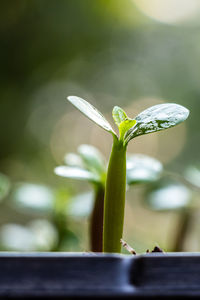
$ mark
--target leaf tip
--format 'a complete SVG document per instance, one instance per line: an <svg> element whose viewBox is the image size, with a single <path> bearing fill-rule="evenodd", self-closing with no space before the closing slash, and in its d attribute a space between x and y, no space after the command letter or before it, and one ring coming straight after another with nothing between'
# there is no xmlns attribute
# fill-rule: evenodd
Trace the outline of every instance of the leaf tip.
<svg viewBox="0 0 200 300"><path fill-rule="evenodd" d="M60 166L58 166L54 168L54 174L58 175L59 177L60 175Z"/></svg>
<svg viewBox="0 0 200 300"><path fill-rule="evenodd" d="M79 99L79 97L71 95L69 96L67 96L66 99L72 103L75 101Z"/></svg>

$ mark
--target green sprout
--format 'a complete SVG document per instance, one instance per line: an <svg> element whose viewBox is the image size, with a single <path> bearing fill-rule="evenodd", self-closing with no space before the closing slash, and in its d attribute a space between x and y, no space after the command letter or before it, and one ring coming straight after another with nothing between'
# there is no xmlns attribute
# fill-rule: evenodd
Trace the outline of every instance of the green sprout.
<svg viewBox="0 0 200 300"><path fill-rule="evenodd" d="M188 234L191 228L194 223L194 214L199 208L199 201L200 179L200 170L195 166L190 166L185 169L182 176L176 173L171 171L164 171L163 173L164 177L160 178L149 186L145 192L146 196L144 199L144 203L152 210L160 212L176 212L178 216L178 221L173 231L174 241L170 247L170 251L175 252L184 251Z"/></svg>
<svg viewBox="0 0 200 300"><path fill-rule="evenodd" d="M128 143L134 138L141 135L151 133L173 127L187 119L189 113L188 109L178 104L170 103L161 104L150 107L138 115L133 119L129 118L121 108L116 106L113 109L113 118L119 130L119 137L105 118L98 110L86 101L76 96L71 96L66 98L78 109L91 120L105 130L112 134L113 138L113 144L108 166L105 188L103 234L103 252L112 252L121 253L121 247L120 240L123 234L125 200L126 184L126 152Z"/></svg>
<svg viewBox="0 0 200 300"><path fill-rule="evenodd" d="M39 220L44 219L44 224L41 228L41 232L51 232L47 229L52 227L55 233L49 240L49 246L48 250L53 251L62 251L66 247L70 247L75 245L78 243L78 239L72 231L68 229L69 218L70 193L68 189L60 187L52 188L46 185L27 182L19 182L13 184L12 190L9 201L14 209L19 213L23 215L27 214L35 218L36 223L36 224L40 224ZM25 245L21 242L21 247L19 242L23 240L23 231L19 229L15 236L19 240L18 244L21 248L21 249L25 249ZM45 238L48 242L48 235L42 239L45 244ZM29 224L27 224L26 229L29 230ZM36 248L32 249L38 249L36 244L34 244ZM0 236L1 234L1 227L0 229ZM11 228L17 228L15 226ZM54 240L54 243L50 242ZM13 243L15 241L13 238ZM15 224L16 226L20 225ZM37 235L37 232L34 233ZM14 230L10 232L14 232ZM20 236L22 236L21 240ZM52 237L56 236L56 238ZM39 230L38 233L39 236Z"/></svg>
<svg viewBox="0 0 200 300"><path fill-rule="evenodd" d="M84 203L85 195L80 195L81 205L85 206L86 205L90 207L87 210L87 215L90 215L90 237L91 251L96 252L102 252L103 226L104 197L105 191L106 168L107 168L105 159L98 149L91 145L85 145L87 144L78 146L77 153L67 153L64 158L65 165L56 167L54 171L58 175L67 178L82 180L87 181L92 185L94 192L93 207L88 203ZM157 160L146 155L138 154L127 154L127 166L126 164L127 171L126 178L127 176L127 186L142 183L151 183L155 181L160 177L163 168L161 163ZM88 193L86 197L89 197Z"/></svg>
<svg viewBox="0 0 200 300"><path fill-rule="evenodd" d="M102 252L102 246L103 224L103 213L104 197L106 174L106 164L105 160L103 156L98 149L90 145L80 145L78 148L77 154L73 153L69 153L65 155L64 161L66 165L64 166L59 166L55 168L55 173L60 176L86 181L92 184L94 191L94 204L90 220L90 236L91 250L94 252Z"/></svg>

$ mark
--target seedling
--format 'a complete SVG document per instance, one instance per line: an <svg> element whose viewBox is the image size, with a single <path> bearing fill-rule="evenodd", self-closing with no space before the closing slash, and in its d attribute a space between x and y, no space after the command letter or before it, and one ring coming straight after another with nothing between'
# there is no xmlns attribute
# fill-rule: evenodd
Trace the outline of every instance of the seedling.
<svg viewBox="0 0 200 300"><path fill-rule="evenodd" d="M123 234L124 212L125 203L126 181L126 152L128 143L134 138L141 135L166 129L174 126L184 121L189 116L189 111L184 107L180 105L172 103L161 104L150 107L138 115L133 119L129 118L124 111L120 107L116 106L113 109L113 118L119 130L119 137L115 132L109 123L101 113L94 107L86 101L76 96L71 96L67 98L74 106L95 123L113 135L113 144L108 167L106 179L104 207L103 245L103 251L120 253L121 249L120 240Z"/></svg>
<svg viewBox="0 0 200 300"><path fill-rule="evenodd" d="M39 184L24 182L19 182L14 184L13 183L12 191L9 200L13 208L23 215L27 214L35 219L36 223L32 224L40 224L39 220L42 218L44 220L43 225L37 227L41 232L47 233L42 239L45 245L45 239L46 243L47 248L52 251L62 251L66 246L77 245L78 239L75 234L69 229L68 220L69 215L68 214L70 202L70 193L68 189L60 187L56 188L52 188L43 184ZM16 228L16 234L12 235L16 237L16 240L19 240L18 245L19 246L21 240L21 250L25 249L26 245L22 242L24 237L23 232L28 232L32 226L25 226L26 230L21 230L21 225L17 224L12 224L9 228L9 232L14 233ZM48 234L49 230L47 229L51 227L55 234ZM40 237L39 230L34 233L36 240L39 235ZM38 249L36 244L34 243L32 250L34 249ZM4 227L0 228L0 236L2 231ZM13 237L13 244L15 243L15 239ZM3 243L4 244L5 248L7 243ZM54 240L54 243L50 242ZM32 231L31 235L33 235Z"/></svg>
<svg viewBox="0 0 200 300"><path fill-rule="evenodd" d="M187 238L188 231L191 230L191 227L194 222L193 218L194 214L199 207L200 173L197 167L189 166L182 175L169 171L165 171L164 174L165 175L162 179L157 181L149 186L146 191L145 204L152 210L162 212L168 212L172 211L177 213L179 215L178 222L175 229L175 238L170 250L174 252L184 251L185 242Z"/></svg>
<svg viewBox="0 0 200 300"><path fill-rule="evenodd" d="M94 203L92 212L90 220L90 236L91 250L94 252L102 252L102 246L103 224L103 213L104 193L105 189L106 169L106 163L104 158L100 151L94 147L90 145L79 145L77 153L69 153L65 155L64 161L66 165L57 167L55 169L55 173L60 176L86 181L92 184L94 191Z"/></svg>
<svg viewBox="0 0 200 300"><path fill-rule="evenodd" d="M104 195L105 193L106 166L106 162L103 156L98 149L90 145L80 145L77 150L77 153L67 153L64 158L65 165L56 167L54 171L58 175L67 178L82 180L91 183L94 191L94 202L92 210L88 209L88 215L90 215L90 238L91 250L94 252L102 252L103 226ZM162 172L162 164L157 160L146 155L138 154L127 154L127 175L126 173L127 180L127 185L132 185L142 183L148 183L156 181L160 176ZM81 198L81 196L77 199ZM87 207L88 203L86 203Z"/></svg>

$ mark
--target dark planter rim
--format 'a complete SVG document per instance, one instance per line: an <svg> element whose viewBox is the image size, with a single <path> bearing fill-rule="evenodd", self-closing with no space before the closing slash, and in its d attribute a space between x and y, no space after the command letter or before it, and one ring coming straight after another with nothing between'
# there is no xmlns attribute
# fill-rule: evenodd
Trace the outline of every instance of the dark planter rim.
<svg viewBox="0 0 200 300"><path fill-rule="evenodd" d="M41 252L29 252L25 253L13 252L0 252L0 299L28 299L32 298L57 299L61 298L70 299L97 298L95 299L116 298L132 298L137 299L158 298L170 298L173 296L184 298L200 297L200 253L195 252L171 253L152 253L137 255L90 253L82 253L72 252L68 253L60 252L51 253Z"/></svg>

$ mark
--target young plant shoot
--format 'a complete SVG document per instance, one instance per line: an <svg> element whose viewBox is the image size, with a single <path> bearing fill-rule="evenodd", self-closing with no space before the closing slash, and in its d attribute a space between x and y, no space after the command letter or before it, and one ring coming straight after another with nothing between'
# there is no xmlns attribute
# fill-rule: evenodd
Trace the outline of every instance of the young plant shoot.
<svg viewBox="0 0 200 300"><path fill-rule="evenodd" d="M106 163L102 154L94 147L90 145L80 145L77 150L78 153L70 153L66 154L64 159L65 165L56 167L54 171L57 175L62 176L66 178L71 178L86 181L92 184L94 192L94 203L90 218L90 241L91 251L96 252L102 252L103 221L103 212L105 184L106 174Z"/></svg>
<svg viewBox="0 0 200 300"><path fill-rule="evenodd" d="M120 239L122 238L123 232L126 183L126 152L128 143L134 138L141 135L158 131L170 128L184 121L188 117L189 113L188 109L180 105L172 103L159 104L151 107L145 110L133 119L129 118L126 114L120 107L116 106L113 109L113 118L119 130L119 137L115 132L109 123L101 113L94 107L86 101L76 96L69 96L67 99L78 109L91 120L105 130L112 134L113 138L113 144L108 166L105 189L104 210L103 241L103 252L108 252L121 253L121 248Z"/></svg>
<svg viewBox="0 0 200 300"><path fill-rule="evenodd" d="M105 184L107 164L103 156L98 149L91 145L84 144L79 146L77 149L77 153L67 153L64 158L65 165L58 166L54 170L55 174L67 178L86 181L92 185L93 191L93 207L87 204L88 208L87 212L90 217L89 228L90 226L90 250L94 252L102 252L103 232L104 197L105 193ZM132 154L127 154L126 173L126 177L127 185L129 186L142 183L151 183L159 179L162 172L162 164L157 160L146 155L138 154L130 155ZM82 195L83 200L81 202L81 206L84 202L84 195Z"/></svg>

